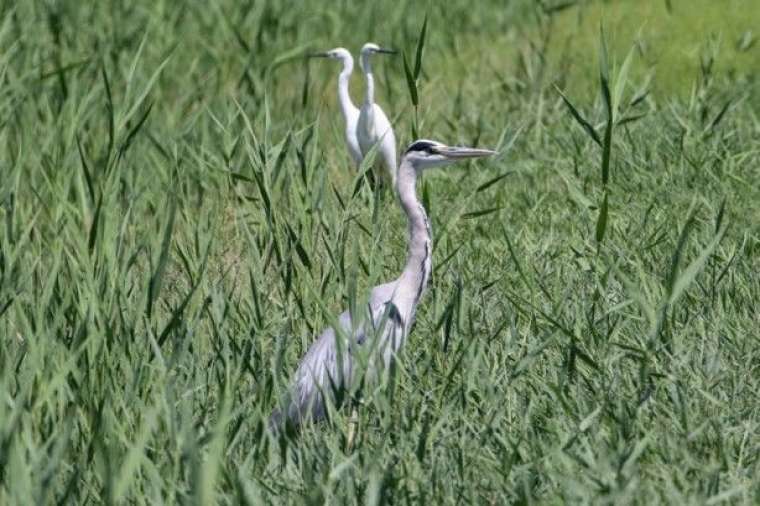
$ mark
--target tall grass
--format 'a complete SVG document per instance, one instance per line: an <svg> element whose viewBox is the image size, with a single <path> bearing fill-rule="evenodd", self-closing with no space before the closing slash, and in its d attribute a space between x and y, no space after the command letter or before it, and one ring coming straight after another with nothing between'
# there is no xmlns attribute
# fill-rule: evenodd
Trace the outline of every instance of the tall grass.
<svg viewBox="0 0 760 506"><path fill-rule="evenodd" d="M202 5L159 2L23 2L0 5L0 316L0 504L349 503L614 503L753 504L760 501L760 438L758 317L760 237L756 172L759 161L757 69L743 54L757 52L752 30L731 14L712 18L720 38L705 36L678 55L679 75L648 66L661 32L620 40L641 18L629 17L622 28L613 13L635 13L638 2L451 2L420 7L419 2L220 2ZM369 39L404 50L409 60L378 61L379 101L392 113L402 145L417 135L453 143L498 147L504 154L493 163L448 169L424 179L420 191L431 217L435 241L433 282L398 364L380 388L365 394L359 436L351 452L345 452L348 412L336 411L327 423L308 427L298 436L269 437L265 424L300 356L339 310L360 302L368 287L396 276L405 256L405 220L392 199L378 200L350 167L334 98L336 68L305 66L303 53L343 45L355 50ZM674 40L690 40L685 2L671 0L667 11Z"/></svg>

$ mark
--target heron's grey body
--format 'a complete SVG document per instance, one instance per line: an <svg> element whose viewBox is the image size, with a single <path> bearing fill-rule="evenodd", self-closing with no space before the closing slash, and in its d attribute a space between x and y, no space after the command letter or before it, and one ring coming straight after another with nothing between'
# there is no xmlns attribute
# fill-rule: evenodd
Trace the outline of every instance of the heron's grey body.
<svg viewBox="0 0 760 506"><path fill-rule="evenodd" d="M375 373L388 366L406 339L415 317L417 307L429 282L432 266L432 237L426 212L416 195L416 182L418 173L429 167L448 164L458 159L492 155L492 151L467 148L452 148L433 141L422 140L411 143L400 163L396 180L396 189L399 201L407 217L409 234L407 259L401 275L393 281L374 287L371 291L366 308L357 309L362 313L354 316L347 311L338 316L339 334L332 327L325 330L313 344L299 365L282 411L275 411L270 422L275 429L287 420L298 426L307 419L317 420L325 417L327 396L331 395L335 387L345 390L356 384L356 359L364 352L369 373ZM340 342L341 335L346 336L346 343Z"/></svg>
<svg viewBox="0 0 760 506"><path fill-rule="evenodd" d="M375 339L378 345L386 343L383 349L378 347L373 350L383 359L384 366L389 364L393 353L401 346L402 326L393 321L394 309L392 302L395 283L388 283L374 288L371 293L365 312L356 324L349 311L342 312L338 319L340 334L332 327L327 328L311 346L299 366L289 393L285 412L276 411L272 417L272 425L280 425L285 418L296 424L301 424L306 417L315 420L323 419L326 414L326 405L324 396L331 395L334 387L345 389L353 384L355 371L356 346L365 346L368 337ZM339 344L337 340L347 338L347 342Z"/></svg>

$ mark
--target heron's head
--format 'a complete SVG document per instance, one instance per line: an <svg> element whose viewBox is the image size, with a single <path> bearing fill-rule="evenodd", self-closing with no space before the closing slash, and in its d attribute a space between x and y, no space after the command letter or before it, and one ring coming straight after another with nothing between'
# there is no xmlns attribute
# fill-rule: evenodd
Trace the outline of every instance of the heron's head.
<svg viewBox="0 0 760 506"><path fill-rule="evenodd" d="M352 60L350 52L346 49L342 47L337 47L324 52L320 52L312 53L308 55L311 58L327 58L336 59L341 61Z"/></svg>
<svg viewBox="0 0 760 506"><path fill-rule="evenodd" d="M374 54L396 54L396 51L392 49L386 48L381 47L374 43L366 43L361 50L361 55L364 57Z"/></svg>
<svg viewBox="0 0 760 506"><path fill-rule="evenodd" d="M442 143L431 140L421 139L415 141L410 144L404 153L402 158L411 164L417 172L430 168L448 165L463 160L491 156L498 153L492 150L466 147L462 147L448 146Z"/></svg>

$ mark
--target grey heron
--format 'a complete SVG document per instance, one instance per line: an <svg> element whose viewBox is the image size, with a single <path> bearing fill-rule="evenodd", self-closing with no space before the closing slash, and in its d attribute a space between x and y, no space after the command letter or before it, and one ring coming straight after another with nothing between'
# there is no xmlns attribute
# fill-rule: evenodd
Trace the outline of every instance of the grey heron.
<svg viewBox="0 0 760 506"><path fill-rule="evenodd" d="M308 56L313 57L319 57L336 59L342 62L342 69L338 78L338 100L345 123L345 136L348 150L357 167L361 164L363 157L357 136L357 130L359 115L359 110L354 104L351 99L349 91L349 83L352 72L353 72L354 62L353 58L348 50L342 47L338 47L325 52L313 53Z"/></svg>
<svg viewBox="0 0 760 506"><path fill-rule="evenodd" d="M345 310L338 319L339 332L331 327L326 329L311 346L300 363L281 408L274 411L270 419L270 427L276 432L287 422L298 428L304 421L322 419L326 416L327 397L339 391L347 391L357 384L357 359L361 354L369 352L369 359L366 363L370 374L379 372L378 367L387 368L408 336L420 300L428 284L432 267L432 239L430 225L424 208L416 193L416 182L419 174L429 168L447 165L461 160L494 155L496 151L463 147L452 147L432 140L418 140L409 145L401 159L395 183L397 196L408 222L408 250L406 262L400 276L393 281L374 287L370 292L367 307L357 310L355 315Z"/></svg>
<svg viewBox="0 0 760 506"><path fill-rule="evenodd" d="M373 43L367 43L361 48L360 65L364 74L366 88L364 101L360 109L357 128L357 136L360 149L364 157L378 143L378 155L382 160L390 176L391 181L395 181L397 167L396 150L396 138L392 127L386 115L380 106L374 102L374 78L370 61L370 57L375 54L395 54L394 50L383 48Z"/></svg>

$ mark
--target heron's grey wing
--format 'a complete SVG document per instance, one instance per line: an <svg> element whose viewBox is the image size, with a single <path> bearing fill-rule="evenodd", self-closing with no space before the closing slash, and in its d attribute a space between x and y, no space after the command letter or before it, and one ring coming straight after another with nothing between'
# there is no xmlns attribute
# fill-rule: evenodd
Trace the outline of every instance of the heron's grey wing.
<svg viewBox="0 0 760 506"><path fill-rule="evenodd" d="M395 306L388 306L393 296L396 282L377 286L370 293L367 318L356 324L356 328L349 312L345 311L339 317L338 321L343 337L339 336L332 327L326 329L311 346L300 363L289 391L286 412L275 411L270 420L270 425L275 428L280 427L285 418L298 425L306 418L316 420L324 418L326 411L326 395L332 395L334 387L344 388L353 382L355 354L357 348L363 348L369 334L380 337L380 344L387 341L388 329L393 328L396 317ZM386 352L387 345L383 350L383 356L387 365L390 355ZM338 338L348 338L343 346L338 346Z"/></svg>
<svg viewBox="0 0 760 506"><path fill-rule="evenodd" d="M386 368L389 364L395 353L401 346L405 337L406 324L400 310L394 302L397 290L397 281L376 286L371 293L369 305L372 324L371 334L376 338L372 346L379 351ZM368 333L365 331L365 340Z"/></svg>
<svg viewBox="0 0 760 506"><path fill-rule="evenodd" d="M352 324L350 313L346 311L339 316L339 323L344 336L349 336L349 342L344 346L338 346L338 336L333 327L328 327L310 347L298 366L293 382L288 393L286 413L274 412L271 421L271 425L280 425L285 417L294 423L299 424L306 418L317 420L324 418L326 411L325 395L331 395L334 388L341 388L350 383L352 370L351 340Z"/></svg>
<svg viewBox="0 0 760 506"><path fill-rule="evenodd" d="M371 291L369 301L371 306L376 308L380 307L393 298L398 282L396 281L385 283L374 287Z"/></svg>

